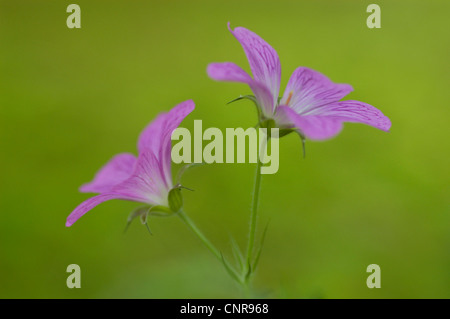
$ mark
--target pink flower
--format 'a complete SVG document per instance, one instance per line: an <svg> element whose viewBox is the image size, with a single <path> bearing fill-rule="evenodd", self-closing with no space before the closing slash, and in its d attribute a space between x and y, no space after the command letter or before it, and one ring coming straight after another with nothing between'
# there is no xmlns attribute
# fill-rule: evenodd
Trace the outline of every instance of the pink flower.
<svg viewBox="0 0 450 319"><path fill-rule="evenodd" d="M91 192L100 194L81 203L67 218L66 226L70 227L82 216L96 206L103 202L114 199L126 200L144 203L153 206L160 206L169 207L168 195L173 188L171 169L171 134L195 107L193 100L188 100L176 106L167 113L162 113L151 123L147 126L141 134L138 141L138 150L139 154L137 158L131 153L122 153L115 156L97 173L92 182L81 186L80 192Z"/></svg>
<svg viewBox="0 0 450 319"><path fill-rule="evenodd" d="M376 108L363 102L353 100L339 101L353 90L349 84L335 84L321 73L305 67L299 67L292 74L281 100L278 99L279 94L281 73L281 65L276 51L258 35L242 27L237 27L232 31L228 23L229 30L241 44L248 59L253 76L249 76L244 70L235 64L230 62L209 64L207 70L208 75L213 79L220 81L242 82L249 85L255 96L260 112L260 121L273 120L279 128L296 129L303 135L314 140L326 139L334 136L340 132L343 122L355 122L370 125L387 132L391 126L391 121Z"/></svg>

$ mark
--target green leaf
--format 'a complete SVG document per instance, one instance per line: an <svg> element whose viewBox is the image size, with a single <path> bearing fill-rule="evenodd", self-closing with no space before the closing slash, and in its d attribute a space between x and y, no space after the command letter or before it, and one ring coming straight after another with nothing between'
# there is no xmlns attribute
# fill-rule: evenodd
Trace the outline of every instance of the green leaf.
<svg viewBox="0 0 450 319"><path fill-rule="evenodd" d="M236 281L241 284L242 284L242 280L241 279L237 273L228 263L225 259L222 253L221 252L221 256L223 264L226 270L231 277Z"/></svg>
<svg viewBox="0 0 450 319"><path fill-rule="evenodd" d="M244 263L244 259L241 251L238 244L237 243L233 237L231 237L231 242L233 255L237 262L238 262L240 269L243 269Z"/></svg>
<svg viewBox="0 0 450 319"><path fill-rule="evenodd" d="M247 268L247 272L245 276L245 281L248 281L251 275L253 270L251 265L249 261Z"/></svg>

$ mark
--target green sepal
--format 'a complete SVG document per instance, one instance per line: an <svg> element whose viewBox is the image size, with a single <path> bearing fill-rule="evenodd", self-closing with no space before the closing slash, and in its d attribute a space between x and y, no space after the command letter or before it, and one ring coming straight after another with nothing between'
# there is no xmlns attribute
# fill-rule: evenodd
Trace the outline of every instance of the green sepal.
<svg viewBox="0 0 450 319"><path fill-rule="evenodd" d="M167 207L158 205L150 207L147 213L143 215L141 215L141 220L142 224L144 224L151 235L153 235L148 224L148 220L150 216L161 217L168 217L174 214Z"/></svg>
<svg viewBox="0 0 450 319"><path fill-rule="evenodd" d="M276 124L274 120L272 119L266 119L261 122L261 128L266 128L267 135L267 139L270 139L272 131L271 130L272 128L276 128Z"/></svg>
<svg viewBox="0 0 450 319"><path fill-rule="evenodd" d="M172 212L168 207L160 205L158 205L150 207L149 212L148 210L149 215L153 216L164 217L168 216L172 214ZM164 214L159 214L159 213L163 213Z"/></svg>
<svg viewBox="0 0 450 319"><path fill-rule="evenodd" d="M255 104L257 112L258 118L259 120L261 117L261 112L260 107L257 100L255 96L251 95L247 95L241 96L243 95L239 96L239 97L232 100L225 104L227 104L227 105L237 101L246 99L251 101Z"/></svg>
<svg viewBox="0 0 450 319"><path fill-rule="evenodd" d="M242 96L243 95L239 96L239 97L232 100L226 103L227 105L240 100L247 99L255 103L256 106L258 106L257 100L255 96L251 95L246 95Z"/></svg>
<svg viewBox="0 0 450 319"><path fill-rule="evenodd" d="M146 223L147 225L148 213L149 212L142 214L140 216L141 223L145 225Z"/></svg>
<svg viewBox="0 0 450 319"><path fill-rule="evenodd" d="M127 221L129 223L134 219L144 214L149 211L150 206L142 206L137 208L128 216Z"/></svg>
<svg viewBox="0 0 450 319"><path fill-rule="evenodd" d="M290 129L280 129L279 132L279 138L281 138L285 136L290 134L291 133L295 131L296 130Z"/></svg>
<svg viewBox="0 0 450 319"><path fill-rule="evenodd" d="M142 206L135 209L135 210L131 212L127 219L127 223L125 229L124 228L124 233L126 232L129 227L129 226L133 220L134 219L143 215L147 213L149 209L149 206Z"/></svg>
<svg viewBox="0 0 450 319"><path fill-rule="evenodd" d="M298 130L295 130L295 131L299 136L301 138L303 153L303 158L307 157L306 156L306 150L305 143L306 139L304 135Z"/></svg>
<svg viewBox="0 0 450 319"><path fill-rule="evenodd" d="M142 224L146 225L146 226L151 235L152 233L148 226L148 217L151 216L165 217L170 215L173 214L168 207L157 205L155 206L143 206L139 207L133 211L132 212L127 219L127 223L124 232L126 232L126 231L133 220L138 217L140 218Z"/></svg>

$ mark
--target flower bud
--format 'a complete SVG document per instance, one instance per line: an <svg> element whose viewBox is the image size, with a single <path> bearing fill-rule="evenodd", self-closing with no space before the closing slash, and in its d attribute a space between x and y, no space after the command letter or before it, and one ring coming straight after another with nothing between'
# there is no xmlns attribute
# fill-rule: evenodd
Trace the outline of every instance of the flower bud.
<svg viewBox="0 0 450 319"><path fill-rule="evenodd" d="M169 208L175 213L179 211L182 208L183 204L183 198L182 196L180 187L176 186L174 188L170 190L168 196Z"/></svg>

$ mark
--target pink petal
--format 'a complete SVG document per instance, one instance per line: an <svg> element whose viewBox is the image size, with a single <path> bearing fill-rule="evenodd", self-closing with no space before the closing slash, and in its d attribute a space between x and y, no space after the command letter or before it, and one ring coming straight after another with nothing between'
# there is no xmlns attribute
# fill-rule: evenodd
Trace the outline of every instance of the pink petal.
<svg viewBox="0 0 450 319"><path fill-rule="evenodd" d="M230 23L227 24L230 31L242 45L250 65L253 76L256 81L265 85L271 93L273 101L273 105L276 105L278 97L281 77L281 65L276 51L258 35L251 31L242 27L236 27L233 31L230 27Z"/></svg>
<svg viewBox="0 0 450 319"><path fill-rule="evenodd" d="M366 103L349 99L348 101L342 101L322 106L309 113L312 115L323 116L335 118L347 122L363 123L377 128L384 131L389 131L391 124L390 119L383 114L380 110Z"/></svg>
<svg viewBox="0 0 450 319"><path fill-rule="evenodd" d="M215 80L220 81L238 82L243 83L249 84L253 79L241 68L235 64L230 62L224 62L222 63L212 63L208 65L207 69L207 73L209 77Z"/></svg>
<svg viewBox="0 0 450 319"><path fill-rule="evenodd" d="M304 116L297 114L292 108L282 105L277 108L275 119L279 127L288 127L290 128L294 127L300 130L301 133L311 140L322 140L330 138L338 134L342 128L342 121L333 117L319 116L309 116L311 115Z"/></svg>
<svg viewBox="0 0 450 319"><path fill-rule="evenodd" d="M80 189L81 192L106 193L110 191L112 187L122 182L131 176L133 170L136 163L136 158L134 155L127 153L123 153L115 156L105 165L100 169L94 178L92 182L82 185Z"/></svg>
<svg viewBox="0 0 450 319"><path fill-rule="evenodd" d="M322 105L338 101L350 93L353 89L349 84L338 84L334 83L321 73L305 67L298 67L293 73L288 83L285 91L283 97L280 102L281 105L287 105L294 109L298 113L304 115L309 115L309 112L315 108Z"/></svg>
<svg viewBox="0 0 450 319"><path fill-rule="evenodd" d="M267 117L271 117L273 113L274 107L274 103L272 94L268 88L262 83L256 81L251 78L247 73L234 63L228 62L222 63L212 63L208 65L207 72L210 77L215 80L220 81L224 81L245 83L249 85L255 96L262 110L263 114Z"/></svg>
<svg viewBox="0 0 450 319"><path fill-rule="evenodd" d="M83 202L77 207L74 210L67 218L66 224L66 228L71 226L81 217L96 206L106 201L114 199L128 199L118 194L102 194L94 197L90 198Z"/></svg>
<svg viewBox="0 0 450 319"><path fill-rule="evenodd" d="M172 187L172 185L166 186L165 173L160 162L155 155L150 149L144 149L139 155L135 169L130 177L121 183L112 188L112 192L119 194L127 198L133 198L141 202L152 204L163 205L167 206L167 198L168 192Z"/></svg>
<svg viewBox="0 0 450 319"><path fill-rule="evenodd" d="M164 172L163 178L168 189L172 186L171 169L171 137L172 133L180 124L187 115L196 107L192 99L179 104L166 113L162 113L144 129L139 138L138 145L138 149L140 154L148 149L155 155L161 166L160 170Z"/></svg>

